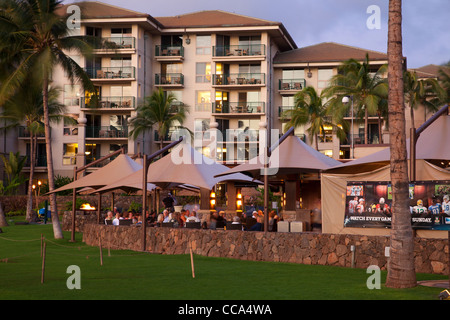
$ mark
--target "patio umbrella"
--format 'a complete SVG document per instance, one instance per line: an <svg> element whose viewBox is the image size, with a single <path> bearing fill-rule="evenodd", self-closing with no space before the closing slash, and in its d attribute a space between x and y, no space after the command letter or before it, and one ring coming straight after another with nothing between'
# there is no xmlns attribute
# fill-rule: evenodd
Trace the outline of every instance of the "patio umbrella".
<svg viewBox="0 0 450 320"><path fill-rule="evenodd" d="M212 189L217 183L225 181L239 181L259 184L262 182L256 181L252 178L240 173L236 173L225 177L215 177L215 176L228 170L229 168L205 156L187 144L180 144L173 149L171 153L150 165L148 170L147 181L163 189L175 187L177 185L190 185L199 188L208 189ZM142 169L131 174L120 181L117 181L96 191L101 192L119 188L123 185L142 185L143 174Z"/></svg>
<svg viewBox="0 0 450 320"><path fill-rule="evenodd" d="M142 169L142 164L140 164L127 155L123 154L120 154L112 161L105 166L60 188L48 193L53 193L61 191L89 187L94 189L98 189L122 179L139 170Z"/></svg>
<svg viewBox="0 0 450 320"><path fill-rule="evenodd" d="M450 148L448 148L448 141L445 137L450 137L450 116L441 116L426 129L421 134L417 141L416 150L416 160L437 161L444 161L446 164L450 159ZM330 173L336 172L343 173L357 173L375 170L387 165L390 163L390 147L386 147L386 148L374 153L331 168L326 171ZM410 159L410 139L407 139L406 143L408 159Z"/></svg>
<svg viewBox="0 0 450 320"><path fill-rule="evenodd" d="M282 175L304 173L318 172L340 164L342 163L329 157L317 151L302 141L297 136L289 135L283 142L273 149L272 154L269 160L269 175ZM263 157L258 156L244 163L215 176L222 177L231 174L244 173L256 178L264 174L264 162Z"/></svg>

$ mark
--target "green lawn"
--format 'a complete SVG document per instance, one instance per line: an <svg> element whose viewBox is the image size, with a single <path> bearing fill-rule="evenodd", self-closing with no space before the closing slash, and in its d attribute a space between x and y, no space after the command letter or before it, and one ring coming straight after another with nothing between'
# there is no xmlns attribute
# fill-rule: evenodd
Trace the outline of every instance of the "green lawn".
<svg viewBox="0 0 450 320"><path fill-rule="evenodd" d="M109 257L107 249L103 249L103 266L101 266L99 248L86 246L81 240L81 234L76 235L76 243L69 243L70 233L64 233L64 240L53 240L52 225L11 225L3 228L0 237L0 300L28 300L45 299L72 300L82 299L133 300L145 299L152 300L323 300L367 300L372 299L395 300L438 300L438 296L442 289L419 286L413 289L401 290L388 289L383 286L386 274L382 271L382 285L380 290L369 290L365 284L369 275L365 270L359 269L279 263L244 261L205 257L194 255L195 271L195 278L192 278L190 255L169 256L127 251L112 251ZM67 273L67 268L71 265L78 265L81 271L81 290L68 290L66 282L71 275ZM41 233L46 239L47 247L45 281L41 285L41 274L42 260L40 256L40 241ZM446 276L417 274L418 280L446 279Z"/></svg>

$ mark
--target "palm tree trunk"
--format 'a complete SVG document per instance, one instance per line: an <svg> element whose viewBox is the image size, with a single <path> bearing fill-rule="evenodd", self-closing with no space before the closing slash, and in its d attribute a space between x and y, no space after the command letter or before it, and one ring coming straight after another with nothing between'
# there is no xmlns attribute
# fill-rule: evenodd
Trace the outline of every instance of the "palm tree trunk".
<svg viewBox="0 0 450 320"><path fill-rule="evenodd" d="M409 186L406 141L406 132L404 102L402 50L402 29L401 0L389 0L388 58L389 104L389 125L391 148L391 169L390 167L393 200L392 205L392 224L390 244L390 256L386 286L394 288L407 288L416 286L414 259L414 239L411 224L411 218L409 210Z"/></svg>
<svg viewBox="0 0 450 320"><path fill-rule="evenodd" d="M29 181L27 197L26 219L29 223L32 219L33 201L33 188L32 188L34 176L35 158L36 155L35 150L35 136L31 129L30 132L30 170Z"/></svg>
<svg viewBox="0 0 450 320"><path fill-rule="evenodd" d="M49 83L47 70L44 71L43 88L43 99L44 121L46 148L47 161L48 179L49 191L53 191L55 189L53 164L52 151L51 139L50 132L49 113L48 106L48 83ZM54 236L55 239L63 239L63 235L59 220L57 209L56 194L52 193L49 198L50 198L50 202L51 214Z"/></svg>
<svg viewBox="0 0 450 320"><path fill-rule="evenodd" d="M0 227L6 227L10 225L7 222L4 212L3 208L3 204L1 202L0 205Z"/></svg>

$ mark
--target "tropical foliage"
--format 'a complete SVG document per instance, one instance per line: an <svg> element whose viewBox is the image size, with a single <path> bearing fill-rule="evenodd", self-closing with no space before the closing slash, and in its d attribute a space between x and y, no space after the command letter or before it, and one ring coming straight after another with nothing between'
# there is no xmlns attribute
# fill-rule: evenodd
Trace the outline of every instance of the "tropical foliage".
<svg viewBox="0 0 450 320"><path fill-rule="evenodd" d="M180 129L180 128L188 130L187 128L183 127L183 124L189 111L186 105L177 103L176 98L173 94L164 92L161 88L151 95L145 98L145 102L137 108L137 115L131 120L130 124L133 128L129 133L135 140L141 135L152 130L156 127L157 134L160 141L160 148L162 149L164 139L172 129Z"/></svg>
<svg viewBox="0 0 450 320"><path fill-rule="evenodd" d="M367 54L364 61L362 63L354 59L350 59L342 63L338 70L338 74L331 79L329 87L325 89L323 93L325 97L330 98L329 105L330 113L336 121L340 121L348 112L349 106L342 103L343 97L352 97L355 113L359 119L364 119L364 143L369 144L368 133L368 122L369 116L378 116L379 122L379 129L381 129L381 117L387 118L387 108L388 86L386 79L382 76L387 72L387 64L374 71L370 65L369 55ZM379 133L379 137L383 136Z"/></svg>
<svg viewBox="0 0 450 320"><path fill-rule="evenodd" d="M94 92L94 88L87 74L67 53L83 55L90 51L90 47L83 37L70 36L71 31L67 24L67 18L58 14L57 9L62 5L62 1L52 0L3 0L0 4L0 36L2 40L0 45L1 69L10 71L3 77L0 89L0 105L12 96L20 91L22 86L28 77L42 85L43 107L43 119L45 131L48 179L50 190L54 190L54 177L52 147L50 133L49 100L49 88L51 76L55 67L58 66L62 68L73 83L76 79L81 81L85 89ZM57 213L56 195L52 194L50 201L55 239L63 237Z"/></svg>
<svg viewBox="0 0 450 320"><path fill-rule="evenodd" d="M307 130L310 136L314 137L316 148L318 151L318 138L321 134L325 139L325 127L331 127L340 139L345 139L346 131L342 125L347 123L343 122L339 124L333 122L333 118L328 114L329 110L324 102L323 97L317 93L313 87L306 87L295 95L295 104L294 108L283 112L282 117L285 118L289 118L289 120L286 124L285 131L292 127L297 127L303 125L309 124L310 126Z"/></svg>

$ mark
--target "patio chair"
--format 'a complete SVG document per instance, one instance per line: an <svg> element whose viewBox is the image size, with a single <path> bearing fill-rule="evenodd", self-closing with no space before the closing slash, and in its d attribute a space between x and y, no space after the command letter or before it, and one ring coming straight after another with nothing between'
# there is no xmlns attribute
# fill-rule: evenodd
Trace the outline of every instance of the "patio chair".
<svg viewBox="0 0 450 320"><path fill-rule="evenodd" d="M104 78L105 76L104 71L102 70L97 70L96 73L97 78L100 79Z"/></svg>

